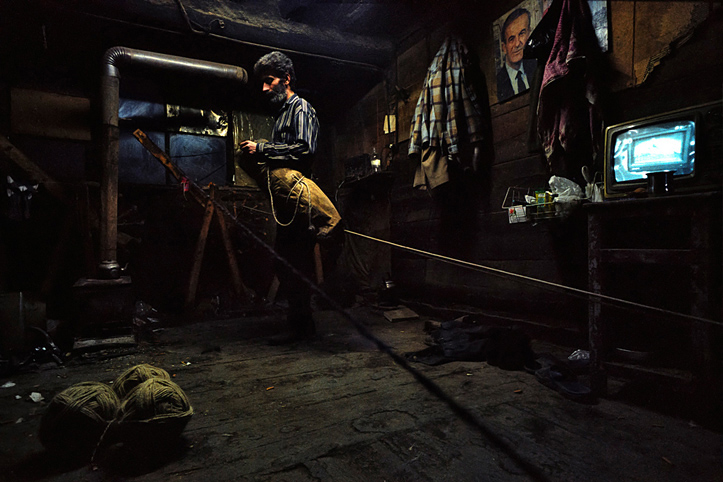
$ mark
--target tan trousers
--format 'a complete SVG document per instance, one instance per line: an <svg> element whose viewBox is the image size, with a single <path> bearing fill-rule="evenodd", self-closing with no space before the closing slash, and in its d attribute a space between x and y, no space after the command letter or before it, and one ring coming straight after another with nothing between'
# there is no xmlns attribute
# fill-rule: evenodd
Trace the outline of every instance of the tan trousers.
<svg viewBox="0 0 723 482"><path fill-rule="evenodd" d="M272 195L272 204L273 212L276 222L281 225L288 225L298 216L308 216L310 225L315 229L317 239L322 241L330 236L331 231L340 223L341 217L333 203L315 182L305 177L298 171L287 168L277 168L266 172L268 189Z"/></svg>

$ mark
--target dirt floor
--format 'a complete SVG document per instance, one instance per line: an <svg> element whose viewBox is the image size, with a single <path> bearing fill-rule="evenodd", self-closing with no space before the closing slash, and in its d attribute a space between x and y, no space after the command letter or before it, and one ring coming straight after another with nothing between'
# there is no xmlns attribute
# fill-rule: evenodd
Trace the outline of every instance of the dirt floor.
<svg viewBox="0 0 723 482"><path fill-rule="evenodd" d="M541 383L528 371L504 370L484 362L454 362L433 366L412 362L405 369L363 335L340 313L324 311L315 313L319 334L314 340L283 346L269 346L265 338L281 330L281 315L274 313L169 326L158 332L158 342L94 350L76 354L61 367L50 364L0 380L0 397L0 479L66 481L130 480L147 481L187 480L212 481L498 481L533 480L568 481L723 481L721 435L688 420L608 398L591 404L572 401ZM37 436L42 415L55 394L81 381L112 382L122 371L141 362L166 369L190 399L195 412L178 443L139 451L121 444L102 446L91 463L57 458L45 451ZM425 318L390 323L377 308L357 307L350 310L355 320L399 354L425 349ZM535 353L550 348L541 342L531 341ZM35 403L29 396L37 392L45 399Z"/></svg>

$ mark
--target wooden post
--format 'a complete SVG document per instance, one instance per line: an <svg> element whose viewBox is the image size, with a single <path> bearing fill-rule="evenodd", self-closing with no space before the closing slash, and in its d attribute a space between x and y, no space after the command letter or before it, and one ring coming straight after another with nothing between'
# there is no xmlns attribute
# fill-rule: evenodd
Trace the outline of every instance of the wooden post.
<svg viewBox="0 0 723 482"><path fill-rule="evenodd" d="M54 197L67 204L72 205L72 200L65 190L62 185L49 175L3 136L0 136L0 159L6 159L19 168L32 180L39 183Z"/></svg>
<svg viewBox="0 0 723 482"><path fill-rule="evenodd" d="M192 268L189 281L189 285L186 300L186 307L190 307L195 303L195 299L202 262L206 241L212 217L215 211L213 202L210 198L206 205L206 209L204 215L202 227L198 239Z"/></svg>
<svg viewBox="0 0 723 482"><path fill-rule="evenodd" d="M605 396L607 392L607 376L604 364L605 362L606 340L605 320L603 318L601 300L591 297L588 304L589 318L588 322L590 358L590 377L591 391L597 396ZM603 293L603 289L601 276L600 255L602 230L601 226L603 213L588 213L588 277L589 291L593 293Z"/></svg>
<svg viewBox="0 0 723 482"><path fill-rule="evenodd" d="M274 276L268 292L267 297L268 302L272 303L273 304L278 293L278 290L280 286L280 282L278 278L278 276Z"/></svg>
<svg viewBox="0 0 723 482"><path fill-rule="evenodd" d="M223 241L228 260L236 294L239 296L247 297L246 290L241 278L232 243L229 236L225 219L223 213L216 211L217 217L221 231ZM212 184L211 187L211 199L215 200L216 186Z"/></svg>
<svg viewBox="0 0 723 482"><path fill-rule="evenodd" d="M317 242L314 247L314 261L316 280L317 284L320 285L324 283L323 264L320 250L320 246Z"/></svg>
<svg viewBox="0 0 723 482"><path fill-rule="evenodd" d="M138 129L133 134L137 139L152 155L158 159L179 182L186 182L190 193L200 204L206 207L202 229L200 234L194 259L186 302L187 307L191 305L195 300L196 291L210 222L215 211L218 219L225 250L228 258L233 283L237 294L251 300L250 290L243 284L235 255L226 224L225 212L219 204L219 209L215 209L216 197L216 186L211 184L210 195L206 195L202 188L195 183L188 180L182 170L176 166L166 154L148 138L142 130Z"/></svg>

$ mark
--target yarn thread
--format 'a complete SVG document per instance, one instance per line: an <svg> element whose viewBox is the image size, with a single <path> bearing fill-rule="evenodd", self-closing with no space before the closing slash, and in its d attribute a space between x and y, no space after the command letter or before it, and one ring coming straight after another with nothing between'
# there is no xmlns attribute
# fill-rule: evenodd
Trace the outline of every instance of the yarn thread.
<svg viewBox="0 0 723 482"><path fill-rule="evenodd" d="M155 421L163 419L188 417L193 414L193 410L187 397L181 388L172 381L158 378L152 378L141 383L128 393L121 406L119 419L120 423L132 421Z"/></svg>
<svg viewBox="0 0 723 482"><path fill-rule="evenodd" d="M125 371L116 379L112 386L101 382L82 382L74 385L57 394L50 403L41 420L39 438L45 449L65 455L89 457L93 465L96 455L106 437L118 441L136 443L143 442L152 444L157 441L178 437L193 414L193 409L184 391L175 383L170 380L170 375L163 369L146 364L139 364Z"/></svg>
<svg viewBox="0 0 723 482"><path fill-rule="evenodd" d="M143 382L150 379L155 378L170 380L171 378L167 371L161 368L156 367L149 364L139 364L128 369L116 378L112 385L113 389L120 399L122 399L137 386Z"/></svg>
<svg viewBox="0 0 723 482"><path fill-rule="evenodd" d="M41 420L39 432L39 438L41 442L48 450L60 452L77 452L84 453L93 447L119 412L120 400L116 394L109 385L99 382L81 382L70 387L57 394L51 401Z"/></svg>

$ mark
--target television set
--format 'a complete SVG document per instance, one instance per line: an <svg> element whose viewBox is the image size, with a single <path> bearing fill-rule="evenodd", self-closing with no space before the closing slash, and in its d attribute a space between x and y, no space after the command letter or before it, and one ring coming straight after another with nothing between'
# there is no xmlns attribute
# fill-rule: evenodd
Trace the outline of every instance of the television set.
<svg viewBox="0 0 723 482"><path fill-rule="evenodd" d="M720 189L723 178L723 141L722 102L718 101L614 125L605 129L604 166L604 192L606 198L624 197L645 193L648 185L648 174L667 171L672 175L674 192L682 193Z"/></svg>

